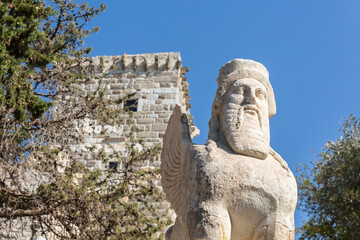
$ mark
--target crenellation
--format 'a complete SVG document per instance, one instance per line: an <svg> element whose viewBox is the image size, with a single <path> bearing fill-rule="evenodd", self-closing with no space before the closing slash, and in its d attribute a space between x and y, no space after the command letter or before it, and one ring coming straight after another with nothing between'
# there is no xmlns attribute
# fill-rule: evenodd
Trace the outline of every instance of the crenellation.
<svg viewBox="0 0 360 240"><path fill-rule="evenodd" d="M181 68L182 63L180 57L180 53L160 53L156 54L150 54L130 55L124 54L121 56L107 56L97 57L91 58L83 64L83 72L88 73L92 72L96 74L104 74L107 76L114 75L119 75L130 72L134 73L135 72L139 75L146 76L143 74L150 73L159 73L163 74L168 71L175 71ZM164 74L170 76L172 75L176 77L176 75L169 73Z"/></svg>

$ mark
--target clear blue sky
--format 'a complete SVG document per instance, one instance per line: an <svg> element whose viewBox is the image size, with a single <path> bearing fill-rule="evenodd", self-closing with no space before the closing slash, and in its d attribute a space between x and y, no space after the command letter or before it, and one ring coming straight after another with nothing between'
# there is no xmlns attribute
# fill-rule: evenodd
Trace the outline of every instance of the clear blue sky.
<svg viewBox="0 0 360 240"><path fill-rule="evenodd" d="M277 107L277 114L270 120L271 145L288 163L294 173L296 169L296 163L307 163L315 159L313 151L318 154L327 140L334 140L339 137L340 121L351 113L360 115L360 1L336 0L306 0L298 1L262 0L234 1L226 0L170 0L133 0L129 1L105 0L108 9L100 16L96 17L92 24L101 28L100 32L87 40L87 45L95 47L91 56L165 52L180 52L184 66L190 66L190 71L186 75L190 84L191 108L195 123L202 133L194 141L198 143L206 142L212 101L215 95L218 70L226 62L235 58L247 58L263 63L270 73L270 80L274 88ZM299 226L305 217L301 212L296 211L296 225ZM93 3L102 1L89 1Z"/></svg>

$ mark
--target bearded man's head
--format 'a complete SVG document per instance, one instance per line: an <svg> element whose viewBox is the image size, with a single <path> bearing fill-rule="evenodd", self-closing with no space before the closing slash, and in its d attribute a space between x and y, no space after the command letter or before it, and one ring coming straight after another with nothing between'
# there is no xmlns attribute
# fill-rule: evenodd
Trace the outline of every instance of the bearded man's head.
<svg viewBox="0 0 360 240"><path fill-rule="evenodd" d="M276 107L273 90L270 84L268 70L261 64L251 60L235 59L222 66L218 79L218 87L215 99L212 108L212 115L209 124L209 139L217 142L224 141L229 145L233 152L262 159L266 158L268 154L270 146L269 124L269 120L276 112Z"/></svg>

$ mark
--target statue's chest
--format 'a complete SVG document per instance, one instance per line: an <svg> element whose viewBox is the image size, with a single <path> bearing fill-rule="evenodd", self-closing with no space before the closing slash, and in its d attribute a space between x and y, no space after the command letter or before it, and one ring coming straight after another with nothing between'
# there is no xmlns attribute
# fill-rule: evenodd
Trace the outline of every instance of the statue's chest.
<svg viewBox="0 0 360 240"><path fill-rule="evenodd" d="M218 156L218 158L204 159L205 160L198 169L198 179L202 185L201 188L206 189L205 193L210 197L222 198L231 195L240 195L245 192L254 192L268 196L270 198L280 198L284 190L289 187L289 184L287 172L273 159L269 158L264 160L257 159L249 157L236 155L228 157ZM238 196L232 196L236 198Z"/></svg>

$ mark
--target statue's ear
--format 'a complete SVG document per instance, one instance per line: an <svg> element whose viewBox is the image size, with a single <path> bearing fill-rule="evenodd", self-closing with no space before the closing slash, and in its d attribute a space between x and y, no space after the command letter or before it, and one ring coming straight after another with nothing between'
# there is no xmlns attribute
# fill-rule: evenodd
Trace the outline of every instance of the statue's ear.
<svg viewBox="0 0 360 240"><path fill-rule="evenodd" d="M217 99L213 102L212 109L211 117L209 123L209 131L208 138L209 140L218 141L219 137L220 125L220 115L223 104Z"/></svg>
<svg viewBox="0 0 360 240"><path fill-rule="evenodd" d="M223 104L218 100L214 102L213 107L213 112L215 115L219 115L221 111Z"/></svg>

